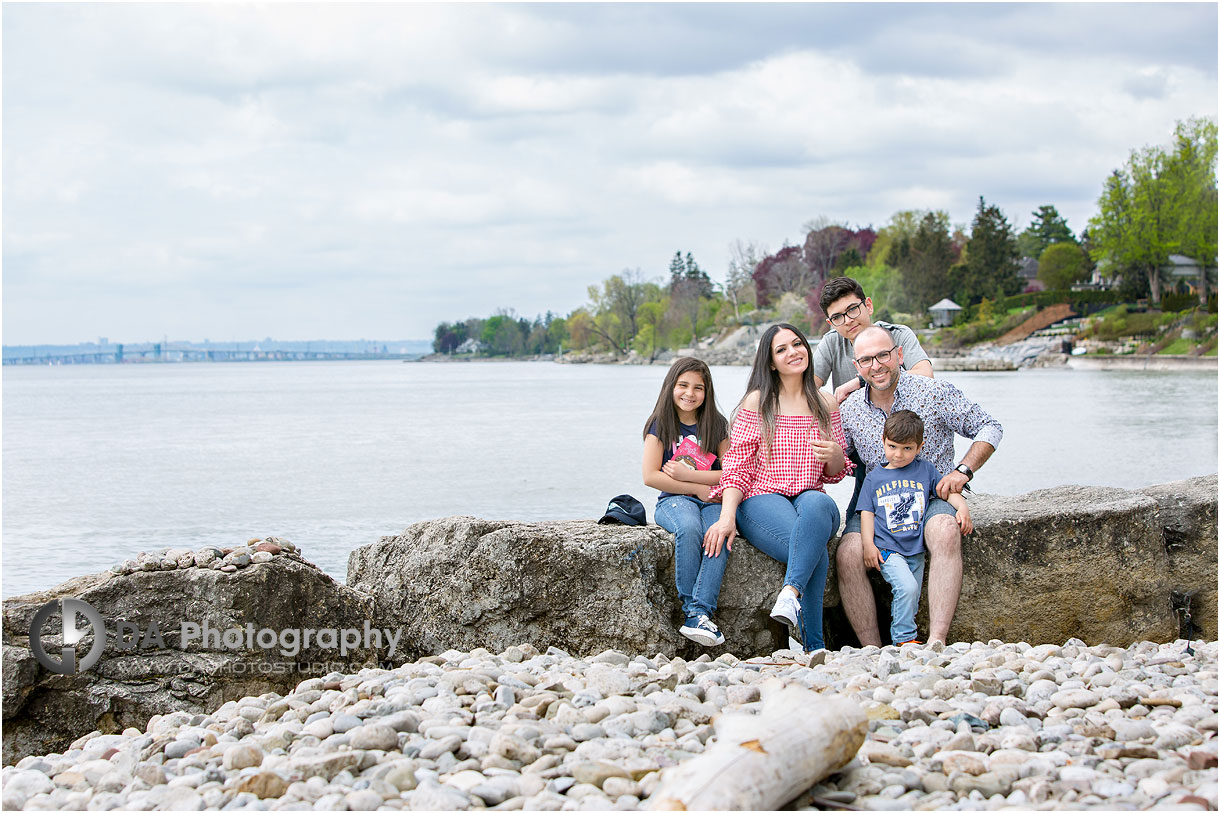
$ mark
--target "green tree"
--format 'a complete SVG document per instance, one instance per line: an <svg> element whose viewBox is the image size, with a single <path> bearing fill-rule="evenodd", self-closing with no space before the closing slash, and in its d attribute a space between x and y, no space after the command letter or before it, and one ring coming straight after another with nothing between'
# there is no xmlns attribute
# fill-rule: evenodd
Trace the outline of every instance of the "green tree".
<svg viewBox="0 0 1220 813"><path fill-rule="evenodd" d="M677 251L674 256L669 265L670 281L671 286L676 281L681 279L685 276L686 270L686 266L681 255L681 251Z"/></svg>
<svg viewBox="0 0 1220 813"><path fill-rule="evenodd" d="M640 310L639 319L640 328L632 344L637 352L648 357L649 361L654 361L661 347L666 327L666 315L669 303L665 300L645 302Z"/></svg>
<svg viewBox="0 0 1220 813"><path fill-rule="evenodd" d="M949 230L950 224L947 211L928 211L922 215L914 231L901 236L894 242L890 251L890 262L898 271L902 282L900 299L895 304L913 312L922 312L930 305L949 294L951 290L948 279L948 272L956 257Z"/></svg>
<svg viewBox="0 0 1220 813"><path fill-rule="evenodd" d="M1171 191L1173 217L1176 222L1175 234L1178 252L1200 261L1200 277L1197 287L1201 303L1206 303L1208 290L1207 265L1215 266L1217 255L1217 195L1216 172L1217 150L1217 124L1209 119L1191 119L1178 123L1175 129L1174 149L1166 161L1165 175Z"/></svg>
<svg viewBox="0 0 1220 813"><path fill-rule="evenodd" d="M1162 178L1165 158L1163 151L1151 147L1132 152L1126 168L1114 171L1106 181L1098 203L1099 213L1089 222L1096 246L1098 264L1108 276L1134 277L1148 281L1138 287L1149 296L1154 304L1159 304L1161 289L1160 273L1175 245L1168 189Z"/></svg>
<svg viewBox="0 0 1220 813"><path fill-rule="evenodd" d="M656 297L658 289L657 285L645 281L641 272L637 269L624 271L608 278L600 285L589 286L588 291L591 304L590 311L592 319L589 329L604 340L614 352L624 354L628 351L630 343L639 330L638 317L640 307L648 300Z"/></svg>
<svg viewBox="0 0 1220 813"><path fill-rule="evenodd" d="M891 256L893 247L903 239L913 237L926 212L918 210L903 210L893 214L890 222L879 231L876 240L867 255L866 260L868 265L873 266L884 264L895 265L895 261Z"/></svg>
<svg viewBox="0 0 1220 813"><path fill-rule="evenodd" d="M447 322L440 322L435 329L433 344L433 352L451 354L467 339L466 324L462 322L451 324Z"/></svg>
<svg viewBox="0 0 1220 813"><path fill-rule="evenodd" d="M1067 289L1074 283L1087 278L1088 274L1085 253L1079 246L1071 242L1059 242L1048 246L1040 255L1038 269L1038 278L1049 290L1060 290Z"/></svg>
<svg viewBox="0 0 1220 813"><path fill-rule="evenodd" d="M1125 288L1134 288L1148 294L1154 304L1159 304L1162 287L1161 273L1171 253L1183 253L1200 260L1204 266L1216 263L1216 124L1204 119L1191 119L1177 124L1172 152L1160 147L1145 147L1132 151L1125 166L1116 170L1106 179L1098 205L1099 212L1090 222L1090 235L1094 245L1093 255L1104 274L1123 277ZM1206 280L1202 280L1201 295L1206 295Z"/></svg>
<svg viewBox="0 0 1220 813"><path fill-rule="evenodd" d="M978 208L971 226L971 234L964 253L965 260L953 268L949 275L955 299L960 305L975 304L985 298L993 300L1018 293L1023 288L1018 273L1018 253L1015 236L1011 225L998 207L987 204L981 195Z"/></svg>
<svg viewBox="0 0 1220 813"><path fill-rule="evenodd" d="M1040 258L1047 247L1053 244L1066 242L1077 243L1076 239L1065 220L1058 212L1054 205L1041 205L1036 211L1032 213L1033 219L1030 224L1018 237L1018 249L1022 257Z"/></svg>
<svg viewBox="0 0 1220 813"><path fill-rule="evenodd" d="M857 267L864 265L864 259L859 250L853 246L849 246L840 253L835 263L834 271L840 276L844 276L846 269Z"/></svg>
<svg viewBox="0 0 1220 813"><path fill-rule="evenodd" d="M562 352L565 343L569 337L569 333L566 319L562 317L554 317L547 325L547 352L552 352L557 353Z"/></svg>
<svg viewBox="0 0 1220 813"><path fill-rule="evenodd" d="M592 329L592 318L584 307L575 310L567 317L565 326L567 331L571 350L579 351L588 349L597 339Z"/></svg>
<svg viewBox="0 0 1220 813"><path fill-rule="evenodd" d="M487 353L493 355L519 355L524 347L524 339L518 321L511 311L502 310L484 321L480 339Z"/></svg>
<svg viewBox="0 0 1220 813"><path fill-rule="evenodd" d="M701 297L709 297L713 293L714 287L708 275L697 263L689 251L684 261L681 280L695 289Z"/></svg>

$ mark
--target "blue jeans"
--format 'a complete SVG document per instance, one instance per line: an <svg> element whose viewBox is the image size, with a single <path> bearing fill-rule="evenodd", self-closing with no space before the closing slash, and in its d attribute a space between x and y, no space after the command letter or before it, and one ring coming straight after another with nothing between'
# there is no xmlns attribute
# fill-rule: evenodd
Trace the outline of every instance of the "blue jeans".
<svg viewBox="0 0 1220 813"><path fill-rule="evenodd" d="M675 580L684 615L688 619L702 614L713 615L728 559L727 547L716 557L705 556L702 545L705 533L720 517L721 504L704 502L692 496L684 495L672 495L659 500L654 512L656 523L675 535Z"/></svg>
<svg viewBox="0 0 1220 813"><path fill-rule="evenodd" d="M749 542L768 556L787 565L783 585L796 587L800 594L804 631L804 646L806 650L823 649L822 616L824 591L828 567L827 543L839 526L839 511L833 499L822 491L808 490L792 498L777 494L756 495L743 501L737 511L737 525Z"/></svg>
<svg viewBox="0 0 1220 813"><path fill-rule="evenodd" d="M882 550L881 572L886 581L891 585L893 594L891 608L891 642L897 644L913 640L917 637L915 622L915 615L918 609L922 585L925 561L925 555L922 551L909 557L897 552Z"/></svg>

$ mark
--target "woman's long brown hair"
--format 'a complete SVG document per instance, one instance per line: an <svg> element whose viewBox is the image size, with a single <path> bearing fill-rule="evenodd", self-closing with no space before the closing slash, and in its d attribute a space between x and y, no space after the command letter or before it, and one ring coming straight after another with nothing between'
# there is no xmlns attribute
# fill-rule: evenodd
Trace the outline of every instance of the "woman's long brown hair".
<svg viewBox="0 0 1220 813"><path fill-rule="evenodd" d="M786 329L792 331L807 349L809 362L802 376L802 388L810 408L817 421L823 439L831 438L830 416L819 395L813 370L813 351L801 330L790 323L779 323L768 328L761 337L746 388L746 394L755 391L759 391L759 414L762 445L769 457L778 405L780 386L778 371L772 366L772 342L779 331ZM741 407L740 402L733 414L734 420Z"/></svg>

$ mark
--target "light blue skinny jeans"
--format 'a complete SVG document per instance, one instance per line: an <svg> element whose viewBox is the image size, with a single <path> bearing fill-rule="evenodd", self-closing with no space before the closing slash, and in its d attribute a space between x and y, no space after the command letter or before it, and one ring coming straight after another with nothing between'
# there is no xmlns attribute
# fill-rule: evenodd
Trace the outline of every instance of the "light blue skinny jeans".
<svg viewBox="0 0 1220 813"><path fill-rule="evenodd" d="M703 541L705 533L720 517L720 504L704 502L690 495L672 495L658 500L654 513L657 524L675 535L675 580L685 618L690 619L706 613L710 618L716 609L718 596L727 564L728 554L727 548L723 548L717 557L704 556Z"/></svg>
<svg viewBox="0 0 1220 813"><path fill-rule="evenodd" d="M918 609L922 585L925 561L924 552L908 556L895 552L882 550L882 555L886 557L881 564L881 572L886 581L891 585L893 595L891 607L891 642L897 644L916 639L915 615Z"/></svg>
<svg viewBox="0 0 1220 813"><path fill-rule="evenodd" d="M824 648L822 621L823 597L828 568L827 544L832 534L837 530L840 519L839 511L833 499L821 491L810 489L790 498L780 494L762 494L745 499L737 509L737 526L747 540L766 555L787 565L783 585L795 587L799 591L804 633L804 648L808 651Z"/></svg>

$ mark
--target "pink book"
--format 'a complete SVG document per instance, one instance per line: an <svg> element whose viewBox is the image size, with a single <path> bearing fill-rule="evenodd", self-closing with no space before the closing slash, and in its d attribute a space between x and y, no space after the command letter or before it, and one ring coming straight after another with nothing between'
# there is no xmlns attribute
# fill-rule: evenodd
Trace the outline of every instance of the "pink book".
<svg viewBox="0 0 1220 813"><path fill-rule="evenodd" d="M704 471L710 470L713 463L716 459L716 455L702 450L692 435L685 435L680 442L676 444L673 454L672 459L686 464L695 470Z"/></svg>

